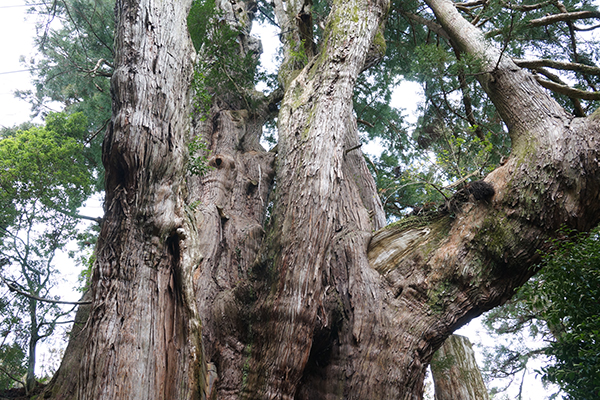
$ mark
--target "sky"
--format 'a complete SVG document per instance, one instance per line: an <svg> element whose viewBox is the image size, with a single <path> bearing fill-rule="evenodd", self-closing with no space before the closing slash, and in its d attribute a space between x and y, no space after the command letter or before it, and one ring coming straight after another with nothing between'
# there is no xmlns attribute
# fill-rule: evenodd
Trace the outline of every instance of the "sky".
<svg viewBox="0 0 600 400"><path fill-rule="evenodd" d="M17 89L32 89L30 82L30 76L25 67L20 61L21 57L29 58L32 54L33 44L32 38L35 33L35 25L32 17L25 18L27 7L24 7L24 0L0 0L0 49L2 56L0 60L0 127L12 126L29 120L30 108L29 104L22 100L15 99L13 92Z"/></svg>
<svg viewBox="0 0 600 400"><path fill-rule="evenodd" d="M29 75L23 62L35 55L33 48L33 38L35 34L35 21L33 16L28 16L24 0L0 0L0 52L1 56L0 61L0 127L15 125L32 120L30 106L26 101L15 98L13 94L15 90L33 89ZM421 90L418 84L405 81L395 90L392 101L395 106L405 110L408 122L415 123L417 108L421 99ZM74 286L79 270L64 254L58 260L66 280L61 291L65 296L65 300L77 301L80 294L68 289ZM277 47L278 36L273 27L269 28L257 29L263 40L263 63L273 63ZM538 377L533 373L526 377L523 400L543 400L548 393L542 386ZM468 337L475 343L490 343L491 339L485 334L479 321L475 320L466 327L457 332ZM88 203L84 213L91 216L102 216L101 199L94 199ZM40 357L41 361L50 357L47 348ZM367 147L367 152L378 152L377 145ZM476 346L475 351L480 365L482 360L481 354ZM511 399L516 395L512 392Z"/></svg>

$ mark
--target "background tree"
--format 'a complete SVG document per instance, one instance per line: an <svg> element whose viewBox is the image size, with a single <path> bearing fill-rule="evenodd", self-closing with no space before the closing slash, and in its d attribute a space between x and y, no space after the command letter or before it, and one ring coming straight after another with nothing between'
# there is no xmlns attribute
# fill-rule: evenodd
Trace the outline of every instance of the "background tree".
<svg viewBox="0 0 600 400"><path fill-rule="evenodd" d="M98 190L102 190L103 180L103 170L101 162L101 145L105 129L111 114L110 79L113 70L114 12L114 0L44 0L31 2L31 13L37 20L37 34L35 38L36 56L26 64L30 68L34 87L34 91L21 91L17 94L31 102L34 114L44 117L58 104L61 111L70 114L80 112L87 117L87 132L82 133L87 157L98 174Z"/></svg>
<svg viewBox="0 0 600 400"><path fill-rule="evenodd" d="M600 254L596 228L590 235L568 235L556 242L557 252L551 257L545 258L544 267L536 277L521 288L515 298L486 318L488 329L497 334L507 333L512 334L528 335L544 345L531 349L524 344L514 347L502 347L494 349L488 355L488 373L493 376L510 376L524 371L530 359L545 356L544 364L541 371L545 380L556 384L567 394L566 398L579 399L596 398L600 392L600 383L598 373L597 306L598 276L600 269L598 258Z"/></svg>
<svg viewBox="0 0 600 400"><path fill-rule="evenodd" d="M68 117L62 114L50 114L45 127L31 127L26 130L5 130L0 140L0 238L0 256L3 264L0 273L2 284L8 289L2 299L3 351L14 357L13 367L0 370L5 380L22 379L19 374L21 366L16 357L20 354L26 358L27 374L25 382L28 391L35 386L36 349L39 342L53 334L56 326L67 322L70 309L64 310L58 305L61 301L49 293L57 282L57 273L54 258L67 242L74 239L77 233L78 209L92 192L92 175L85 157L82 143L86 125L85 117L79 113ZM52 302L42 301L49 298Z"/></svg>
<svg viewBox="0 0 600 400"><path fill-rule="evenodd" d="M353 91L360 74L377 64L385 54L384 28L387 15L401 14L401 7L383 2L348 1L331 3L322 27L308 2L275 2L273 12L282 33L283 61L278 77L280 89L267 96L257 92L234 68L222 67L200 46L201 73L219 69L237 88L217 91L218 82L199 82L195 93L211 96L210 108L193 121L188 97L192 79L194 52L186 24L191 2L122 1L117 2L115 65L112 81L114 110L105 141L103 161L106 168L106 219L101 231L92 284L92 307L86 324L70 345L61 370L50 389L54 397L105 398L184 398L216 395L220 398L415 398L421 396L425 369L434 352L455 328L507 299L533 274L539 249L548 250L561 224L587 231L598 222L597 117L575 118L509 57L508 46L491 46L468 11L465 19L452 2L433 0L405 19L456 55L469 62L465 75L477 79L506 128L497 132L498 144L510 141L512 152L505 162L485 177L483 194L468 184L434 213L409 219L383 230L385 215L360 147L360 138L354 114ZM211 26L220 24L239 33L222 45L236 46L241 60L256 50L248 29L258 5L242 2L216 2ZM203 139L210 152L205 176L188 174L189 142ZM262 125L276 114L279 138L276 152L265 152L259 144ZM493 136L479 138L476 125L468 124L474 137L494 143ZM468 140L452 133L460 146ZM77 379L68 379L73 370L79 371ZM211 43L220 36L209 33Z"/></svg>
<svg viewBox="0 0 600 400"><path fill-rule="evenodd" d="M104 172L101 163L101 147L103 132L110 117L110 78L112 71L114 28L114 1L32 1L31 12L38 18L37 57L28 62L34 81L35 91L18 93L31 101L34 113L46 118L46 127L40 128L27 124L18 128L4 130L1 137L5 169L2 173L2 221L0 225L2 239L2 255L11 261L2 274L7 285L2 310L4 327L5 381L11 384L24 379L21 370L25 364L27 371L27 386L30 390L35 382L36 349L38 342L56 334L56 323L66 324L70 319L70 308L52 303L39 302L37 298L45 298L60 280L60 271L55 266L54 257L70 241L77 239L87 248L96 241L95 235L76 231L75 226L81 218L97 220L77 214L77 208L94 192L102 189ZM80 253L70 255L89 268L86 258ZM58 103L65 112L55 113L48 112ZM95 189L89 186L93 180ZM61 301L53 296L52 301Z"/></svg>

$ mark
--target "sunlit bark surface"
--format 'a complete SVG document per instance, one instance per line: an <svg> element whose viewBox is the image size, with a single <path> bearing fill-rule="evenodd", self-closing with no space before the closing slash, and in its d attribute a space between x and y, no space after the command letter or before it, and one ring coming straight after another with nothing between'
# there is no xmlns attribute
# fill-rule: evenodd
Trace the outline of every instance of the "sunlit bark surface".
<svg viewBox="0 0 600 400"><path fill-rule="evenodd" d="M481 58L486 69L479 79L509 128L514 149L508 161L485 178L495 194L486 200L468 199L455 213L422 218L411 218L386 227L381 205L360 150L351 97L357 75L383 55L385 48L381 33L389 5L386 1L342 0L333 2L321 48L306 47L315 54L302 62L290 59L296 37L306 37L307 3L275 1L275 12L290 35L284 42L285 61L279 76L284 94L278 112L279 145L269 153L258 144L262 125L275 108L277 96L261 99L255 109L216 100L206 119L192 122L189 94L193 53L186 29L186 19L190 1L121 0L117 2L117 57L113 85L113 117L103 149L107 172L105 213L92 284L91 304L84 328L74 335L62 367L48 391L52 398L105 399L175 399L204 398L235 399L421 399L425 369L444 340L464 322L505 301L530 276L542 250L561 225L587 231L599 221L598 118L573 118L557 105L530 75L508 60L496 60L500 53L485 43L480 33L459 16L450 1L429 0L439 22L459 48ZM187 140L200 134L209 146L211 170L202 178L186 174ZM222 8L226 12L247 14L248 5L241 1ZM252 40L240 37L242 52Z"/></svg>

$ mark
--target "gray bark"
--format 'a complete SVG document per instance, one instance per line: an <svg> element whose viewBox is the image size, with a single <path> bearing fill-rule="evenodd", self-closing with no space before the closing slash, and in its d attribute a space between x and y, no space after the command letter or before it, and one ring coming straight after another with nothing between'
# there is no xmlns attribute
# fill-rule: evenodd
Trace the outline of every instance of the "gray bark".
<svg viewBox="0 0 600 400"><path fill-rule="evenodd" d="M191 78L193 49L187 33L186 19L191 1L165 2L123 0L116 3L117 26L115 70L112 80L113 116L105 138L103 160L106 170L105 221L102 226L93 277L92 302L83 351L75 356L81 359L73 397L83 399L104 399L199 398L204 390L204 381L200 320L194 298L191 276L198 257L190 232L195 228L186 213L183 201L190 116L188 92Z"/></svg>

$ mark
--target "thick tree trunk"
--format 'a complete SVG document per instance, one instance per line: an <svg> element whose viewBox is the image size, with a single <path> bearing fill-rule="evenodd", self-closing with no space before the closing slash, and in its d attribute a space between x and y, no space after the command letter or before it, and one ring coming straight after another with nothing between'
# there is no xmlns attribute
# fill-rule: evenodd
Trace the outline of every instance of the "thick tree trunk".
<svg viewBox="0 0 600 400"><path fill-rule="evenodd" d="M116 4L116 48L115 71L112 78L113 116L104 142L103 157L106 170L105 218L100 235L93 278L92 303L83 352L75 356L81 359L75 397L82 399L156 399L201 398L204 386L201 327L191 278L198 256L192 233L195 228L186 213L184 204L187 143L190 127L189 90L192 68L193 49L187 31L186 19L191 1L118 0Z"/></svg>
<svg viewBox="0 0 600 400"><path fill-rule="evenodd" d="M434 356L431 362L431 369L435 387L435 400L488 400L489 396L480 371L476 361L472 345L468 338L460 335L451 335L437 351Z"/></svg>
<svg viewBox="0 0 600 400"><path fill-rule="evenodd" d="M385 216L361 153L352 106L353 85L359 73L383 54L385 47L381 33L388 6L386 1L345 0L333 2L320 52L302 62L286 59L280 79L285 92L278 116L280 142L276 154L264 151L257 142L269 108L267 100L254 111L216 100L207 120L191 125L188 91L192 67L192 52L185 25L190 1L121 0L117 2L117 57L113 85L114 113L103 151L107 172L105 216L93 278L92 304L86 327L72 340L83 340L82 346L70 346L51 392L55 398L104 399L180 399L210 397L222 399L420 399L426 367L447 336L470 319L506 300L534 272L531 268L560 225L586 230L598 223L600 202L598 119L574 119L563 111L539 86L535 80L508 60L497 61L500 52L487 46L478 31L461 19L449 1L431 0L430 5L458 48L485 60L481 81L509 127L514 151L508 162L484 179L496 190L492 198L455 204L455 213L429 218L412 218L382 229ZM191 135L201 135L210 147L212 170L204 177L186 176L186 143ZM304 35L306 3L274 2L281 24L297 31L283 45L292 48L292 39ZM246 2L222 3L224 11L248 15ZM63 376L79 364L78 377L70 387Z"/></svg>

